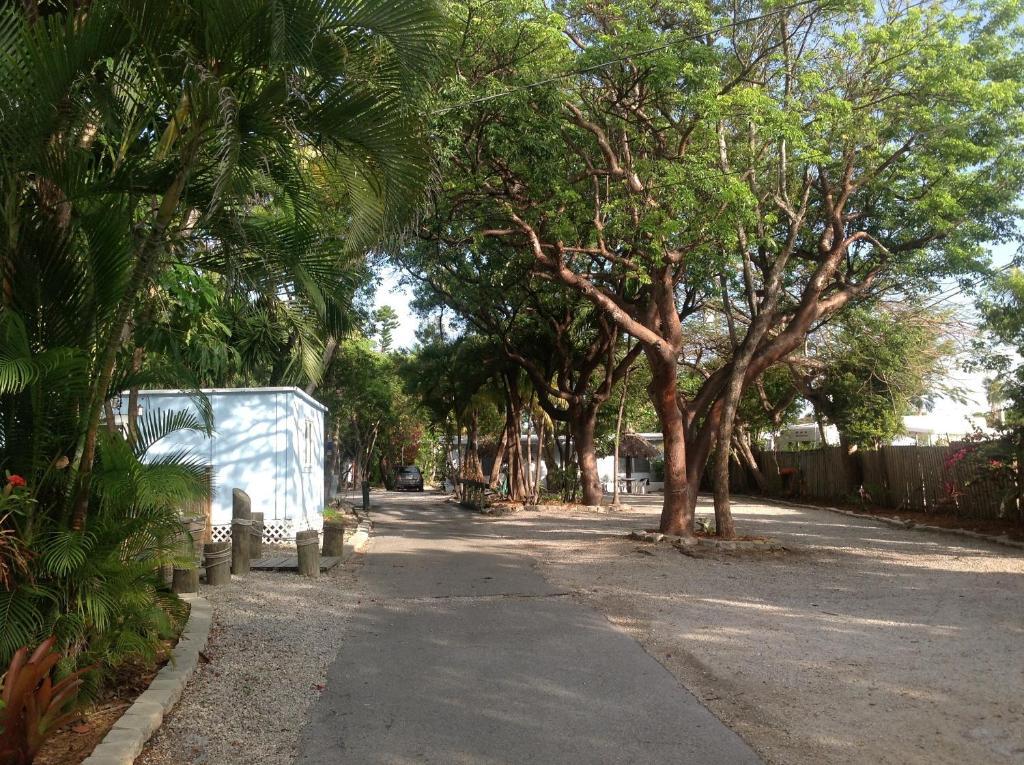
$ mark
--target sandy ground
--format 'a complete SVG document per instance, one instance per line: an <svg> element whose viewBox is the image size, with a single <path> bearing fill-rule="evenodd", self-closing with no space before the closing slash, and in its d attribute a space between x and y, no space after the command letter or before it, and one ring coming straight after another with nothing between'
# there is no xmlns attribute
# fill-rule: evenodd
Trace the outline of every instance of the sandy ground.
<svg viewBox="0 0 1024 765"><path fill-rule="evenodd" d="M493 521L494 531L535 555L541 570L556 586L571 589L630 633L770 763L1021 763L1024 753L1024 555L1011 549L949 535L899 530L821 510L801 509L740 500L735 508L740 533L771 536L794 549L781 553L720 554L696 560L667 546L633 543L621 535L631 528L655 527L660 497L649 496L629 514L597 515L567 512L522 513ZM712 513L703 501L699 513Z"/></svg>
<svg viewBox="0 0 1024 765"><path fill-rule="evenodd" d="M205 655L210 661L202 662L173 710L137 762L141 765L289 765L294 762L299 732L308 718L310 708L323 691L328 664L333 661L348 622L359 599L354 578L360 564L356 563L336 568L314 581L290 572L253 573L244 580L234 577L230 586L202 588L202 594L213 605L214 623Z"/></svg>

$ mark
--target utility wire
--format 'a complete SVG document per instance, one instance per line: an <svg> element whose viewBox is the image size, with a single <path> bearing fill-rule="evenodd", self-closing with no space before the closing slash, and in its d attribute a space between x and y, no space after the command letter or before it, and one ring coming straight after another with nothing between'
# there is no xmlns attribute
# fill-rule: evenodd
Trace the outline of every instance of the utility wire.
<svg viewBox="0 0 1024 765"><path fill-rule="evenodd" d="M965 288L963 285L955 285L951 288L940 292L938 296L929 302L922 305L919 310L923 311L947 302L954 297L964 292ZM1014 263L1008 263L994 271L993 275L1002 273L1009 270L1014 267Z"/></svg>

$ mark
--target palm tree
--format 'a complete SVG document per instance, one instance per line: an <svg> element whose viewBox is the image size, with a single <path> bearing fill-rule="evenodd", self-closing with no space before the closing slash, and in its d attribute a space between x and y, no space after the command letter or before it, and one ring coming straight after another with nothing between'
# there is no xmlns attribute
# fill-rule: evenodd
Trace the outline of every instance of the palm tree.
<svg viewBox="0 0 1024 765"><path fill-rule="evenodd" d="M3 308L23 317L34 348L76 348L88 355L88 383L69 450L75 481L67 496L73 527L83 528L104 404L128 363L125 352L147 290L172 263L195 261L235 274L237 283L286 285L328 316L330 285L321 283L341 248L327 245L316 228L316 179L328 178L347 207L346 229L351 242L364 243L398 222L416 196L427 164L416 107L420 80L438 40L438 16L432 0L396 3L367 0L239 0L235 2L99 0L43 16L8 7L0 16L0 88L4 118L0 127L0 193L4 215L0 226ZM286 221L261 211L287 209Z"/></svg>
<svg viewBox="0 0 1024 765"><path fill-rule="evenodd" d="M31 529L45 529L66 546L47 576L74 577L82 548L102 536L122 568L137 560L116 544L112 507L126 517L144 517L153 500L162 510L197 487L187 464L154 476L163 493L149 489L136 501L111 479L110 469L140 476L134 489L144 488L142 463L122 450L142 443L138 423L124 440L107 404L114 393L143 383L185 386L196 377L165 363L143 363L158 287L182 267L213 276L226 301L246 301L255 309L269 309L286 332L281 378L315 371L324 334L342 331L357 274L354 254L401 226L418 199L428 164L420 110L421 84L440 40L440 17L435 0L162 0L94 0L87 2L6 4L0 12L0 374L0 477L12 472L27 479L16 521L22 541L43 544ZM31 624L47 627L40 609ZM96 627L95 613L79 620Z"/></svg>

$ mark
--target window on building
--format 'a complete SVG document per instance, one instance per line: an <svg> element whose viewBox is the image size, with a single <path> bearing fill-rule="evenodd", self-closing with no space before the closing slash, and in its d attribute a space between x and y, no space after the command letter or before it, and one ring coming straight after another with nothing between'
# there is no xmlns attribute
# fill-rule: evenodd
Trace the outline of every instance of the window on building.
<svg viewBox="0 0 1024 765"><path fill-rule="evenodd" d="M304 434L304 450L303 461L305 469L312 469L314 458L314 426L312 420L306 420Z"/></svg>

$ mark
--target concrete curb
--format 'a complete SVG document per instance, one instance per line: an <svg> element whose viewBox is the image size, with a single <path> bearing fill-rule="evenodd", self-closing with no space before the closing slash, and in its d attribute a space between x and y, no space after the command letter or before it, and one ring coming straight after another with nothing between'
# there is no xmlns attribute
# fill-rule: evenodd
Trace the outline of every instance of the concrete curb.
<svg viewBox="0 0 1024 765"><path fill-rule="evenodd" d="M830 506L806 504L771 498L767 498L772 502L801 509L822 510L840 514L864 520L872 521L895 528L946 534L971 538L1017 549L1024 549L1024 542L1019 542L1004 536L995 536L964 529L959 529L919 524L913 521L905 521L867 513L861 513Z"/></svg>
<svg viewBox="0 0 1024 765"><path fill-rule="evenodd" d="M358 523L355 532L344 540L343 549L342 562L347 562L354 554L363 552L370 538L373 526L372 522L368 520L363 520Z"/></svg>
<svg viewBox="0 0 1024 765"><path fill-rule="evenodd" d="M165 716L178 700L198 664L200 651L206 646L212 621L212 609L208 601L194 594L180 596L190 604L189 619L169 660L148 687L123 714L82 765L131 765L141 753L145 744L161 724Z"/></svg>

